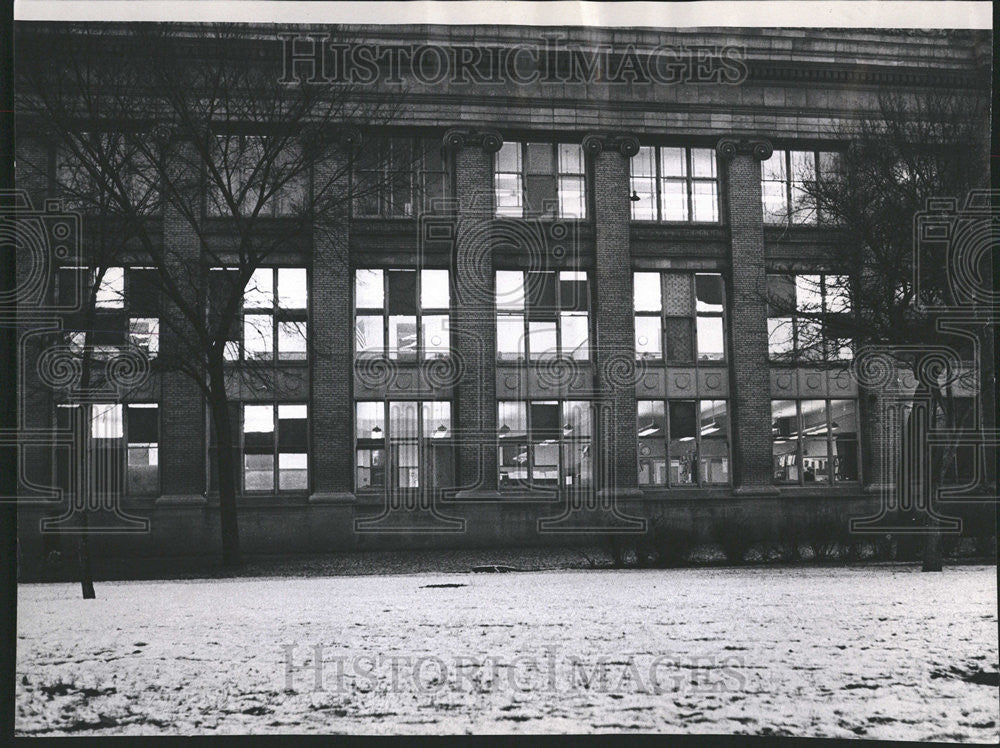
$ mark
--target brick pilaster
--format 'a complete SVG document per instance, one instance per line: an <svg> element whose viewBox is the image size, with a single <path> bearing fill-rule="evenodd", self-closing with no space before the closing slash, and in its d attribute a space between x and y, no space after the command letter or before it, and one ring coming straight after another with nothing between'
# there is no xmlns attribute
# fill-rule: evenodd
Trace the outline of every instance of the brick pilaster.
<svg viewBox="0 0 1000 748"><path fill-rule="evenodd" d="M760 162L770 157L773 148L769 142L761 139L741 140L722 138L716 148L726 165L725 172L731 240L731 264L732 280L729 286L729 328L731 359L733 444L734 484L737 493L768 493L773 491L771 444L771 416L766 295L766 278Z"/></svg>
<svg viewBox="0 0 1000 748"><path fill-rule="evenodd" d="M310 405L312 493L309 500L314 503L355 502L353 491L353 403L352 399L354 331L352 327L353 279L349 255L349 206L346 199L327 214L317 219L313 229L313 248L309 303L311 311L309 324L311 401ZM325 153L315 159L314 181L317 185L334 184L335 194L350 195L349 153L358 142L357 132L350 132L336 142L312 142L303 146L325 149Z"/></svg>
<svg viewBox="0 0 1000 748"><path fill-rule="evenodd" d="M455 177L455 195L457 208L453 270L452 348L461 363L458 368L460 375L455 390L455 416L458 463L458 484L465 487L459 495L471 498L497 495L497 453L496 440L497 420L496 375L495 277L490 229L494 203L494 154L502 146L502 137L494 131L449 130L444 137L445 145L454 151Z"/></svg>
<svg viewBox="0 0 1000 748"><path fill-rule="evenodd" d="M591 157L593 169L593 204L595 232L594 352L598 385L603 396L598 419L598 452L606 456L604 474L599 476L601 490L617 495L638 495L635 379L636 371L634 344L633 288L630 246L629 159L638 152L639 142L629 135L587 135L583 142L584 151Z"/></svg>
<svg viewBox="0 0 1000 748"><path fill-rule="evenodd" d="M166 365L161 377L161 395L159 405L160 429L160 464L161 496L157 504L190 503L203 505L206 485L205 459L206 419L205 404L199 387L188 375L177 369L177 361L191 355L196 346L192 343L193 335L175 307L162 295L160 334L160 355ZM196 228L172 201L166 200L163 209L163 237L164 259L170 275L188 296L188 303L196 303L204 273L201 260L201 245ZM185 172L199 159L192 152L194 145L175 141L171 146L179 184L185 184L191 193L189 198L194 206L200 199L195 184ZM195 210L193 215L200 216L200 210Z"/></svg>

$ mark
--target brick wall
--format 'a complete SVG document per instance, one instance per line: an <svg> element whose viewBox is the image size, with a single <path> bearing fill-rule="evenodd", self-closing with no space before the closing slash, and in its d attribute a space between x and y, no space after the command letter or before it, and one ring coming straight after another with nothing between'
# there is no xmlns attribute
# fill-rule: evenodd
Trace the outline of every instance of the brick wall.
<svg viewBox="0 0 1000 748"><path fill-rule="evenodd" d="M331 216L314 229L312 266L310 278L310 301L309 342L311 397L309 415L311 426L312 502L319 502L353 499L353 406L352 399L354 330L352 325L353 275L349 261L349 234L348 207L345 201L339 215ZM348 173L344 166L347 152L340 145L325 145L330 151L327 158L317 159L315 180L323 185L333 178L342 179L344 195L348 192Z"/></svg>
<svg viewBox="0 0 1000 748"><path fill-rule="evenodd" d="M629 245L629 159L609 143L593 159L593 198L595 229L595 336L594 347L598 382L605 401L599 420L598 451L610 473L599 478L601 489L624 490L635 489L637 481L636 399L633 370L635 365L632 272Z"/></svg>
<svg viewBox="0 0 1000 748"><path fill-rule="evenodd" d="M766 297L766 280L759 156L770 151L770 145L761 141L734 143L735 154L729 155L721 142L719 150L726 162L725 172L731 239L731 273L728 302L730 366L734 392L732 402L734 484L737 491L754 491L768 489L772 486L771 453L771 418Z"/></svg>
<svg viewBox="0 0 1000 748"><path fill-rule="evenodd" d="M489 229L493 207L493 153L472 137L465 144L455 149L455 197L458 203L453 271L452 347L461 363L456 389L454 422L456 426L458 482L468 496L497 491L497 450L495 445L497 417L495 366L496 346L495 310L495 278L493 266L493 250Z"/></svg>
<svg viewBox="0 0 1000 748"><path fill-rule="evenodd" d="M164 372L161 379L160 413L160 445L159 450L162 503L177 501L197 501L205 492L205 459L206 417L203 397L196 383L186 374L175 369ZM170 273L186 291L190 300L197 300L201 270L201 248L198 235L190 220L168 201L163 208L163 242L165 261L171 268ZM191 355L190 337L193 333L182 323L180 313L165 299L161 305L160 348L164 360ZM178 156L178 163L197 163L197 158L190 155ZM174 148L193 148L188 144L175 144Z"/></svg>

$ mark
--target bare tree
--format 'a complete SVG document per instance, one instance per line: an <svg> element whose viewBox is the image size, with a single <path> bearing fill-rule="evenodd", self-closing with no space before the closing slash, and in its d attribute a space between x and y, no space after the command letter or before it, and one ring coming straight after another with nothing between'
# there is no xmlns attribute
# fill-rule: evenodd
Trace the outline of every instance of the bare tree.
<svg viewBox="0 0 1000 748"><path fill-rule="evenodd" d="M788 215L789 223L809 218L836 228L837 244L834 272L825 276L805 276L805 296L816 301L805 305L791 293L767 293L772 314L797 316L795 355L810 361L830 357L831 351L851 340L858 351L872 346L895 359L895 366L914 372L938 369L934 382L923 376L912 399L928 402L927 432L919 431L912 416L902 423L898 441L903 445L894 476L898 491L933 491L945 481L955 461L956 443L939 450L923 478L915 478L913 458L927 433L954 428L970 416L968 406L952 397L956 378L969 375L958 367L940 367L942 348L956 352L954 359L968 361L977 347L969 339L937 325L943 308L957 305L947 253L915 240L915 218L940 198L953 198L961 207L971 191L987 187L988 97L976 90L922 95L882 95L876 112L833 134L848 147L820 162L818 172L791 175L799 189ZM939 533L930 533L925 547L924 570L941 570ZM980 325L967 328L989 352L991 328L985 314ZM975 365L991 369L988 353ZM982 277L992 277L987 267Z"/></svg>
<svg viewBox="0 0 1000 748"><path fill-rule="evenodd" d="M228 566L241 563L236 502L238 478L226 383L229 376L268 377L272 369L246 356L231 360L246 293L254 293L256 271L285 251L301 251L319 241L338 242L352 200L386 187L377 180L351 184L350 157L362 131L392 123L396 100L349 84L283 84L279 41L239 26L175 27L159 24L114 27L83 26L30 29L19 36L17 106L23 127L37 127L49 141L67 150L107 201L91 207L85 220L112 226L133 241L132 258L154 270L163 305L160 331L172 344L161 347L156 368L183 373L196 383L208 405L215 435L223 560ZM93 142L108 139L124 142L135 170L127 171L108 149L89 147ZM177 235L164 242L157 219L169 220ZM314 268L314 272L347 272L347 267ZM56 174L58 188L67 180Z"/></svg>

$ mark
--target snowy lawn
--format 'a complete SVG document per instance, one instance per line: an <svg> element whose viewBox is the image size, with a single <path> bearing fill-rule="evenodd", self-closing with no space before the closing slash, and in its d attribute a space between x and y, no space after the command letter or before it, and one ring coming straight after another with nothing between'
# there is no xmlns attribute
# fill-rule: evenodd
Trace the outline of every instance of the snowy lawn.
<svg viewBox="0 0 1000 748"><path fill-rule="evenodd" d="M908 565L868 568L786 568L576 571L99 583L97 601L83 601L75 584L23 585L19 589L16 709L19 734L311 732L411 733L648 731L771 734L987 742L998 741L997 640L996 568L966 565L927 575Z"/></svg>

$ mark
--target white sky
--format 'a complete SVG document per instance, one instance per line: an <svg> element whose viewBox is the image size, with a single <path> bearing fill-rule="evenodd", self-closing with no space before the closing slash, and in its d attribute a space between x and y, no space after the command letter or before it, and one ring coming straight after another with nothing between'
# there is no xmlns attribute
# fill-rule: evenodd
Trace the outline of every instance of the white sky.
<svg viewBox="0 0 1000 748"><path fill-rule="evenodd" d="M15 0L14 20L30 21L149 21L325 23L466 24L552 26L591 25L613 27L712 27L913 28L992 29L992 3L982 0L803 0L668 2L533 2L486 0L467 2L436 0L405 2L269 2L261 0Z"/></svg>

